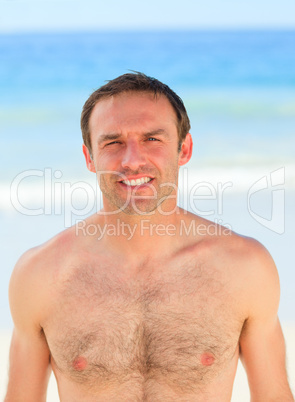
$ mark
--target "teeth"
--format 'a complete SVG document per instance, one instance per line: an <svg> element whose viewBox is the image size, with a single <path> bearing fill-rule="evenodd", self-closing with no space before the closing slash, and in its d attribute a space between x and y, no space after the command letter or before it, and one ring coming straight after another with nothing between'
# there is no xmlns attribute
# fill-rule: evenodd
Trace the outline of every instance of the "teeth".
<svg viewBox="0 0 295 402"><path fill-rule="evenodd" d="M130 186L137 186L142 184L147 183L152 180L150 179L152 178L147 177L143 177L135 180L133 179L129 180L131 181L127 180L123 180L123 183Z"/></svg>

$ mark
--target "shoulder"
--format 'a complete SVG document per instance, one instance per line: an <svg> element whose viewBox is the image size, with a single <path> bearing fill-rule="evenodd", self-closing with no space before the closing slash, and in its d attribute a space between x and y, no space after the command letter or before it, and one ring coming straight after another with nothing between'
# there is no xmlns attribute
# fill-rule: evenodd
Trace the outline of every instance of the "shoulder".
<svg viewBox="0 0 295 402"><path fill-rule="evenodd" d="M26 278L38 277L40 275L44 275L55 266L59 265L60 261L71 247L71 243L73 242L73 230L71 228L63 231L44 243L28 250L21 256L17 262L13 272L12 278L20 276L24 276Z"/></svg>
<svg viewBox="0 0 295 402"><path fill-rule="evenodd" d="M54 297L54 290L61 274L65 260L65 256L70 250L73 239L72 230L65 230L45 243L27 251L20 257L15 266L10 279L9 290L9 297L11 312L14 322L29 322L30 317L37 322L41 321L50 304L48 301Z"/></svg>
<svg viewBox="0 0 295 402"><path fill-rule="evenodd" d="M212 256L217 255L223 258L227 265L230 261L237 266L242 266L248 271L255 270L260 267L259 271L262 275L264 270L270 274L276 272L275 266L271 256L267 249L258 241L256 239L239 234L235 232L229 227L217 223L191 214L190 214L181 221L183 230L181 234L192 235L191 237L196 244L202 244L203 248L207 249Z"/></svg>
<svg viewBox="0 0 295 402"><path fill-rule="evenodd" d="M278 277L278 272L274 262L268 250L257 240L253 238L241 235L233 231L231 231L224 234L207 237L208 245L212 247L211 251L215 250L215 254L219 259L223 269L229 269L234 276L241 278L244 284L255 291L259 288L261 293L263 287L269 286L273 289L275 287L277 288L279 284Z"/></svg>
<svg viewBox="0 0 295 402"><path fill-rule="evenodd" d="M269 310L275 311L278 309L280 294L280 288L278 272L275 264L269 252L260 242L253 238L241 235L233 231L228 228L202 218L191 216L190 221L195 218L197 227L202 228L203 232L200 232L194 237L197 238L195 250L201 250L202 259L208 262L209 265L221 273L231 292L244 307L247 315L256 314L263 314Z"/></svg>
<svg viewBox="0 0 295 402"><path fill-rule="evenodd" d="M241 271L250 278L255 280L254 282L264 281L268 279L276 281L278 278L277 270L274 262L268 250L260 242L253 238L240 235L234 232L231 235L223 239L224 251L228 256L239 271Z"/></svg>
<svg viewBox="0 0 295 402"><path fill-rule="evenodd" d="M68 268L78 263L78 260L85 260L89 259L89 250L91 251L89 244L89 237L80 229L79 225L75 225L61 232L46 242L25 252L18 261L14 269L11 277L10 286L11 291L14 292L14 288L18 285L25 284L27 288L34 287L38 281L40 288L47 287L54 282L56 285L59 279L67 275ZM93 217L89 217L87 220L82 222L84 226L95 223Z"/></svg>
<svg viewBox="0 0 295 402"><path fill-rule="evenodd" d="M280 287L278 271L272 257L269 252L260 242L253 238L242 236L233 232L231 235L221 241L219 248L221 247L220 255L224 258L225 263L222 267L229 270L233 283L237 291L239 301L244 305L247 317L259 316L262 317L269 312L276 313L278 309L280 296Z"/></svg>

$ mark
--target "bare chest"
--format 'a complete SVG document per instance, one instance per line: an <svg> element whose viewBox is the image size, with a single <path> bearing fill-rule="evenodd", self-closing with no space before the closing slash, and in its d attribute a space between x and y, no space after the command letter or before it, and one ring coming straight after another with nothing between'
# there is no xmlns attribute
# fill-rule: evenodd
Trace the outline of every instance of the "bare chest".
<svg viewBox="0 0 295 402"><path fill-rule="evenodd" d="M88 388L99 388L111 383L113 387L131 381L146 387L155 379L166 382L171 387L183 391L191 392L211 382L229 365L236 354L239 337L243 323L235 309L235 303L222 278L212 274L206 276L202 270L189 268L166 275L137 278L127 281L117 276L107 273L98 275L94 268L87 270L80 268L62 285L57 301L55 313L45 326L45 332L56 370L69 379Z"/></svg>

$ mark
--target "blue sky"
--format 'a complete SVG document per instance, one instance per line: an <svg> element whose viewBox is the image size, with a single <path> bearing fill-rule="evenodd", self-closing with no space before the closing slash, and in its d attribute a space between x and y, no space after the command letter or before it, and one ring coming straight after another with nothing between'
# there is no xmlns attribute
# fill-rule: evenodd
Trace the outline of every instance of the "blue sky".
<svg viewBox="0 0 295 402"><path fill-rule="evenodd" d="M237 28L295 28L295 0L169 0L149 0L145 1L135 0L35 0L0 0L0 32L45 31L60 31L114 29L172 29Z"/></svg>

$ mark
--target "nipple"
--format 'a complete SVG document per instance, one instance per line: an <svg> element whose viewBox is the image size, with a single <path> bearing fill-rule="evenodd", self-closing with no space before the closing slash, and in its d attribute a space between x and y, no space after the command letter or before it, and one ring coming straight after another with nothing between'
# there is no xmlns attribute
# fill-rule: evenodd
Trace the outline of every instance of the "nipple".
<svg viewBox="0 0 295 402"><path fill-rule="evenodd" d="M80 356L76 358L73 362L73 368L78 371L81 371L85 369L87 365L87 361L84 357Z"/></svg>
<svg viewBox="0 0 295 402"><path fill-rule="evenodd" d="M201 356L201 361L202 365L206 366L210 366L214 363L215 359L213 355L210 353L203 353Z"/></svg>

